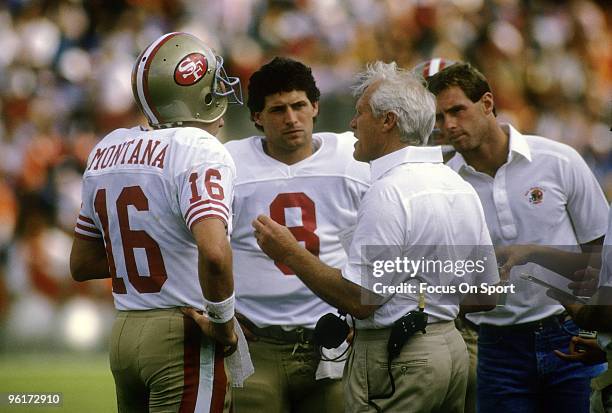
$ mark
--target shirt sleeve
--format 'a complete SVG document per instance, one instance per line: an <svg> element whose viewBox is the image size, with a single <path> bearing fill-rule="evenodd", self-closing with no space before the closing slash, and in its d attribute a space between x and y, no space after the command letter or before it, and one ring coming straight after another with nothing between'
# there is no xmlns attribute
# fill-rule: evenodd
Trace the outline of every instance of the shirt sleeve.
<svg viewBox="0 0 612 413"><path fill-rule="evenodd" d="M579 243L587 243L604 235L607 227L607 218L609 207L602 189L600 185L584 160L575 150L568 148L568 156L569 160L565 170L566 193L568 193L567 206Z"/></svg>
<svg viewBox="0 0 612 413"><path fill-rule="evenodd" d="M75 227L74 232L74 237L91 241L97 241L102 239L102 230L93 218L95 216L93 207L91 197L87 195L88 189L86 180L84 180L82 190L82 203Z"/></svg>
<svg viewBox="0 0 612 413"><path fill-rule="evenodd" d="M232 216L231 207L233 199L235 172L233 164L226 162L213 161L215 162L204 162L189 168L180 175L178 184L179 190L179 198L181 213L187 226L191 230L196 223L202 220L212 218L220 219L228 229L228 233L231 233L231 220Z"/></svg>
<svg viewBox="0 0 612 413"><path fill-rule="evenodd" d="M374 292L376 283L390 284L389 277L393 278L394 274L383 273L379 264L402 256L402 247L405 243L407 230L409 225L408 221L407 206L401 202L398 195L392 188L380 185L380 180L366 192L359 209L355 231L349 249L347 262L342 271L343 277L352 282Z"/></svg>

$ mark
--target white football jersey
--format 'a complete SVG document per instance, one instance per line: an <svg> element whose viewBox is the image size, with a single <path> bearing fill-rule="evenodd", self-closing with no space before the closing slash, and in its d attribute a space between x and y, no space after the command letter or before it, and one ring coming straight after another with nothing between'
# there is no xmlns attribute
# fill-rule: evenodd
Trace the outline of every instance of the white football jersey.
<svg viewBox="0 0 612 413"><path fill-rule="evenodd" d="M310 291L289 268L271 261L257 244L251 223L258 215L265 214L289 228L298 241L326 264L336 268L342 268L346 261L346 254L339 240L339 231L355 225L358 207L362 196L369 186L369 164L355 161L352 156L355 139L352 134L319 133L312 136L317 150L313 155L293 165L287 165L267 155L263 150L263 138L259 136L229 142L225 145L236 162L237 170L234 204L235 229L231 237L237 302L236 309L260 327L275 325L312 328L323 314L336 311Z"/></svg>
<svg viewBox="0 0 612 413"><path fill-rule="evenodd" d="M81 210L75 230L75 236L87 239L104 239L112 280L115 307L120 310L140 310L181 306L190 306L203 309L203 298L198 276L198 250L191 231L192 226L200 220L213 217L223 220L231 232L231 207L235 174L235 166L228 152L218 140L204 130L189 127L145 131L140 128L115 130L98 143L90 155L83 179Z"/></svg>

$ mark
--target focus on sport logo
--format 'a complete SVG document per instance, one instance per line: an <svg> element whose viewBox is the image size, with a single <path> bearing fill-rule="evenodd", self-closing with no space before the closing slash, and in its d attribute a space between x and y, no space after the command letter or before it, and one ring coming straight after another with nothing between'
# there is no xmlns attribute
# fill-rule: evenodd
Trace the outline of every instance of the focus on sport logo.
<svg viewBox="0 0 612 413"><path fill-rule="evenodd" d="M182 86L189 86L195 84L204 77L208 68L206 57L200 53L191 53L183 58L178 64L174 73L174 78L176 83Z"/></svg>

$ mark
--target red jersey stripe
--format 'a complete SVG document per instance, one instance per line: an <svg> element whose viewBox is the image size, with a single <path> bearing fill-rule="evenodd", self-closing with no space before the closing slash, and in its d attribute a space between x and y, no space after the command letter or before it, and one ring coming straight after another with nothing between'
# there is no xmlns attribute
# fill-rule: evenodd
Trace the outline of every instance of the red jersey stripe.
<svg viewBox="0 0 612 413"><path fill-rule="evenodd" d="M94 221L91 219L79 214L78 219L84 221L86 223L90 224L95 225Z"/></svg>
<svg viewBox="0 0 612 413"><path fill-rule="evenodd" d="M77 222L76 227L85 232L91 233L94 234L101 235L101 233L97 228L93 227L88 227L81 224Z"/></svg>
<svg viewBox="0 0 612 413"><path fill-rule="evenodd" d="M191 205L185 214L185 219L187 219L187 217L194 208L207 204L212 204L220 206L227 212L226 217L228 213L229 215L229 209L226 205L221 202L207 199L207 200L200 201L195 203L196 204Z"/></svg>
<svg viewBox="0 0 612 413"><path fill-rule="evenodd" d="M186 221L189 222L202 213L209 211L214 211L227 220L229 218L227 213L224 211L217 208L211 207L207 207L209 208L202 208L192 211L192 212L189 217L187 217Z"/></svg>

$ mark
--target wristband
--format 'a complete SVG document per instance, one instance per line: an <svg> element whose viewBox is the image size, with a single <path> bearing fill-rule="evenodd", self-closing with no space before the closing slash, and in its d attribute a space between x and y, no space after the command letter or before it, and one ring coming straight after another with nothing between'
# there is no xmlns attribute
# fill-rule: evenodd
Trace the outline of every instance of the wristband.
<svg viewBox="0 0 612 413"><path fill-rule="evenodd" d="M235 309L235 296L234 291L231 296L220 302L213 302L209 301L204 298L204 307L206 311L211 322L216 323L226 323L234 317Z"/></svg>

